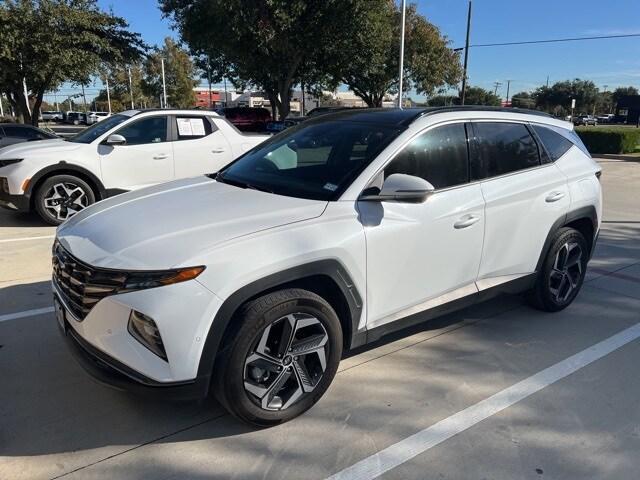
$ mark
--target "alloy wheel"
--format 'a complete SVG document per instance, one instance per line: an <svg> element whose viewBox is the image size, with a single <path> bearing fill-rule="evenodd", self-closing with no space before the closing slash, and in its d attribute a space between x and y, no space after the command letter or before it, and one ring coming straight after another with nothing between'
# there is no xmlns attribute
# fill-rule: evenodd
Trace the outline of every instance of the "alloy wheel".
<svg viewBox="0 0 640 480"><path fill-rule="evenodd" d="M556 255L555 261L549 277L549 288L554 300L558 303L563 303L570 297L572 293L578 286L582 275L583 267L582 260L583 252L581 247L578 243L572 242L567 242L561 246Z"/></svg>
<svg viewBox="0 0 640 480"><path fill-rule="evenodd" d="M68 182L54 184L46 193L43 200L45 209L56 219L63 221L87 207L89 203L89 199L83 189L74 183Z"/></svg>
<svg viewBox="0 0 640 480"><path fill-rule="evenodd" d="M250 399L265 410L276 411L285 410L305 396L313 392L321 380L327 366L328 344L329 337L325 328L319 320L311 315L303 313L293 313L285 316L270 324L261 331L245 360L244 369L244 387Z"/></svg>

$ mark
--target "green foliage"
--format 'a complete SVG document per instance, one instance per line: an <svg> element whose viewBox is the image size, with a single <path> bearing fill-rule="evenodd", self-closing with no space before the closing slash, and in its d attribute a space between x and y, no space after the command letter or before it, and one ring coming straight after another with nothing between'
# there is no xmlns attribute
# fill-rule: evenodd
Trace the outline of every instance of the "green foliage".
<svg viewBox="0 0 640 480"><path fill-rule="evenodd" d="M615 154L632 153L640 148L640 129L636 128L626 128L622 127L616 128L594 128L582 127L576 129L576 131L588 149L592 154Z"/></svg>
<svg viewBox="0 0 640 480"><path fill-rule="evenodd" d="M228 76L236 84L247 83L264 90L272 105L276 105L281 117L288 115L291 87L301 81L303 74L307 83L316 83L316 73L333 71L344 43L345 32L352 32L356 3L366 3L368 0L160 0L161 10L169 17L194 55L205 58L213 77L220 75Z"/></svg>
<svg viewBox="0 0 640 480"><path fill-rule="evenodd" d="M497 106L501 106L501 99L491 91L478 87L468 87L466 91L465 100L465 105ZM435 96L429 99L428 104L430 106L461 105L461 100L459 96L441 96Z"/></svg>
<svg viewBox="0 0 640 480"><path fill-rule="evenodd" d="M550 87L543 86L538 88L533 94L537 107L548 112L559 116L564 115L571 110L572 99L576 99L576 106L575 113L592 113L597 98L598 90L595 84L591 81L585 80L575 79L555 83Z"/></svg>
<svg viewBox="0 0 640 480"><path fill-rule="evenodd" d="M36 124L44 92L57 88L64 80L87 85L92 75L96 73L101 63L118 64L130 61L140 56L146 48L138 34L130 32L124 19L102 11L98 8L96 0L3 0L0 4L0 88L7 96L22 120ZM34 98L33 117L29 111L29 100L24 93L25 82L28 89L28 97Z"/></svg>
<svg viewBox="0 0 640 480"><path fill-rule="evenodd" d="M159 97L152 98L148 96L144 79L145 77L144 64L140 62L135 62L128 67L122 66L117 66L105 71L101 77L103 82L108 78L112 110L113 112L117 112L131 109L131 96L129 82L128 68L130 69L132 81L133 103L135 108L159 107ZM108 110L107 95L106 89L103 89L95 99L99 104L104 105L104 110Z"/></svg>
<svg viewBox="0 0 640 480"><path fill-rule="evenodd" d="M638 89L632 86L626 87L620 87L616 88L612 94L612 102L614 107L622 97L627 96L634 95L638 95L639 93Z"/></svg>
<svg viewBox="0 0 640 480"><path fill-rule="evenodd" d="M535 99L532 97L531 93L524 91L514 94L511 98L512 106L518 108L535 109L536 105Z"/></svg>
<svg viewBox="0 0 640 480"><path fill-rule="evenodd" d="M163 94L162 82L161 59L164 59L166 89L168 106L175 108L192 108L195 103L195 95L193 88L199 84L194 78L195 74L195 69L188 52L180 48L171 38L166 37L162 48L157 48L146 60L144 66L144 75L143 89L151 98L157 98Z"/></svg>

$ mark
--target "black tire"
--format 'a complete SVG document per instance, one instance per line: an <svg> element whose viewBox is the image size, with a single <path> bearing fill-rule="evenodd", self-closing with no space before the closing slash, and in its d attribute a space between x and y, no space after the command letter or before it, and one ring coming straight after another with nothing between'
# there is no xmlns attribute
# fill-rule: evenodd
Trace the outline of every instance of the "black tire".
<svg viewBox="0 0 640 480"><path fill-rule="evenodd" d="M216 362L216 372L213 384L214 393L219 402L232 414L243 421L256 426L265 427L276 425L290 420L306 411L320 399L331 383L335 375L341 358L343 341L341 325L333 308L321 297L311 292L300 289L286 289L267 294L244 305L233 320L237 325L236 329L226 341ZM267 393L262 399L249 392L245 386L252 378L247 378L252 367L248 358L257 351L259 343L264 336L277 329L283 320L294 313L303 320L316 321L323 327L327 337L323 348L326 367L311 391L303 393L293 402L287 406L288 401ZM287 365L286 361L289 356L289 367L278 367L279 370L290 370L288 382L293 382L302 389L301 379L298 368L300 364L304 364L312 354L292 357L295 353L290 353L297 339L293 337L289 344L292 348L285 352L282 365ZM275 385L285 372L279 373L266 369L265 385ZM262 407L266 397L277 399L281 404L282 410L270 410ZM300 320L296 320L292 333L294 337L304 329L297 330ZM284 383L282 389L275 392L284 391L288 383ZM319 374L315 371L316 376L307 375L312 380ZM275 335L276 338L285 338L285 335ZM305 367L305 374L311 370ZM276 379L266 381L267 377ZM273 357L278 355L274 350ZM321 328L314 324L313 328Z"/></svg>
<svg viewBox="0 0 640 480"><path fill-rule="evenodd" d="M544 260L534 288L528 293L528 299L531 305L538 309L549 312L554 312L562 310L571 304L579 292L584 280L589 256L588 245L583 235L577 230L566 227L558 230L552 239L550 247ZM562 268L556 268L563 263L563 258L572 265L566 271Z"/></svg>
<svg viewBox="0 0 640 480"><path fill-rule="evenodd" d="M48 178L38 186L33 198L35 209L42 219L46 222L52 225L59 225L68 218L82 209L96 202L95 194L90 185L85 181L77 177L70 175L55 175ZM63 186L63 192L68 190L75 192L68 199L74 201L71 202L60 199L61 204L59 213L55 213L47 202L54 193L53 189L61 185Z"/></svg>

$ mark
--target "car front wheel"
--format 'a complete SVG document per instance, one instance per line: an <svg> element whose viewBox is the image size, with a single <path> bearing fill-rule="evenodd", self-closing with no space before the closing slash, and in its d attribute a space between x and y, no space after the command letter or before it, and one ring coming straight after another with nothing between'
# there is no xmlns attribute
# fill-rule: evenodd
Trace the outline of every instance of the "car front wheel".
<svg viewBox="0 0 640 480"><path fill-rule="evenodd" d="M267 294L245 305L234 320L239 322L239 328L224 348L216 368L218 372L214 385L216 397L232 414L244 421L257 426L272 426L289 420L301 414L315 404L328 388L336 373L342 353L342 332L340 323L334 310L324 299L309 291L298 289L287 289Z"/></svg>
<svg viewBox="0 0 640 480"><path fill-rule="evenodd" d="M83 180L77 177L69 175L56 175L47 179L40 185L35 193L34 203L36 210L43 220L52 225L58 225L96 201L94 192L88 184Z"/></svg>

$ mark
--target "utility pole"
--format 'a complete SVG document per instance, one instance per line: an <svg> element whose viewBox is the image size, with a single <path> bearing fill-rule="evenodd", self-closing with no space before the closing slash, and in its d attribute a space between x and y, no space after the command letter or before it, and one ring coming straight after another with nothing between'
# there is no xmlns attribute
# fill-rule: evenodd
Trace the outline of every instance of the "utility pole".
<svg viewBox="0 0 640 480"><path fill-rule="evenodd" d="M398 108L402 109L403 89L403 81L404 59L405 30L406 3L406 0L402 0L401 29L400 55L399 68L399 83L398 104Z"/></svg>
<svg viewBox="0 0 640 480"><path fill-rule="evenodd" d="M82 93L83 101L83 110L86 115L87 112L86 96L85 93L84 84L81 84Z"/></svg>
<svg viewBox="0 0 640 480"><path fill-rule="evenodd" d="M128 70L129 87L130 93L131 107L132 111L135 107L134 106L134 98L132 88L132 83L131 68L127 66Z"/></svg>
<svg viewBox="0 0 640 480"><path fill-rule="evenodd" d="M471 20L472 12L472 0L469 0L468 5L467 29L466 33L465 50L464 58L463 75L462 84L461 101L461 105L465 105L465 101L467 81L468 60L470 37Z"/></svg>
<svg viewBox="0 0 640 480"><path fill-rule="evenodd" d="M494 91L494 95L497 95L497 91L498 89L502 84L503 83L497 81L495 82L494 83L495 88Z"/></svg>
<svg viewBox="0 0 640 480"><path fill-rule="evenodd" d="M164 107L162 108L167 108L167 96L166 92L165 75L164 60L165 59L161 58L161 65L162 77L163 93Z"/></svg>
<svg viewBox="0 0 640 480"><path fill-rule="evenodd" d="M549 86L549 75L547 75L546 84L547 89Z"/></svg>
<svg viewBox="0 0 640 480"><path fill-rule="evenodd" d="M507 104L509 103L510 87L511 80L506 80L507 82L507 89L506 100Z"/></svg>
<svg viewBox="0 0 640 480"><path fill-rule="evenodd" d="M4 94L0 93L0 117L2 117L4 116L3 103L3 95Z"/></svg>
<svg viewBox="0 0 640 480"><path fill-rule="evenodd" d="M223 78L224 86L225 97L224 104L224 108L225 106L226 108L228 99L227 94L227 86L226 77Z"/></svg>
<svg viewBox="0 0 640 480"><path fill-rule="evenodd" d="M304 116L305 114L305 96L304 81L302 81L301 84L302 101L301 108L302 106L302 110L301 115Z"/></svg>
<svg viewBox="0 0 640 480"><path fill-rule="evenodd" d="M110 98L110 90L109 85L108 76L105 77L106 89L108 105L108 112L110 116L112 114L112 110Z"/></svg>

